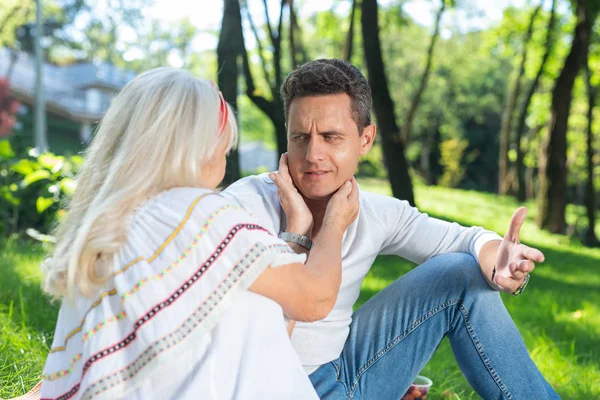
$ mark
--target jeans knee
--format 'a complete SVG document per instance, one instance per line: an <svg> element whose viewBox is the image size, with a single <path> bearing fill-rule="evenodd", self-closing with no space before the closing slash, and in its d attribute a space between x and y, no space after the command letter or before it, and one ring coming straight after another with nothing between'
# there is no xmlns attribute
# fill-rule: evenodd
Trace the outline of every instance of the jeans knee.
<svg viewBox="0 0 600 400"><path fill-rule="evenodd" d="M484 279L477 261L472 255L464 253L450 253L437 256L434 258L439 267L439 272L444 281L448 284L454 286L458 286L462 288L472 287L474 282L478 286L481 284L487 285Z"/></svg>

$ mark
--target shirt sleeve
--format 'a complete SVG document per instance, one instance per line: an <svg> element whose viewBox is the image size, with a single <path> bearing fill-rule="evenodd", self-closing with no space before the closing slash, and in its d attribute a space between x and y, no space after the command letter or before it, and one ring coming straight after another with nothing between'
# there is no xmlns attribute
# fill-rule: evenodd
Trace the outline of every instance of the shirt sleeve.
<svg viewBox="0 0 600 400"><path fill-rule="evenodd" d="M490 241L503 239L497 234L477 226L465 227L453 222L449 222L431 217L412 206L407 202L392 198L388 198L386 206L380 208L383 212L388 229L388 233L379 254L398 255L410 261L420 264L437 255L446 253L457 252L470 254L478 261L479 253L484 244Z"/></svg>

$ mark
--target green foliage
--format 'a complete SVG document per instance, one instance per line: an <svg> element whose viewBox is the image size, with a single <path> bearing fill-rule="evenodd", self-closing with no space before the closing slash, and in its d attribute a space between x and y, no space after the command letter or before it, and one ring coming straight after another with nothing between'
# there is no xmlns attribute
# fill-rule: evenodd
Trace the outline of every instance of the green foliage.
<svg viewBox="0 0 600 400"><path fill-rule="evenodd" d="M440 186L451 187L457 187L462 179L465 172L465 169L462 162L464 153L468 145L466 140L452 138L445 141L440 144L441 158L440 162L443 168L443 174L439 182Z"/></svg>
<svg viewBox="0 0 600 400"><path fill-rule="evenodd" d="M369 153L361 158L358 165L356 176L362 178L366 177L373 178L387 178L387 171L384 164L382 150L380 143L375 143Z"/></svg>
<svg viewBox="0 0 600 400"><path fill-rule="evenodd" d="M62 202L73 193L75 186L73 179L83 159L79 156L67 157L54 155L50 153L34 156L32 152L28 155L18 155L13 151L8 140L0 141L0 238L15 234L38 231L49 232L60 217L64 212L60 208Z"/></svg>

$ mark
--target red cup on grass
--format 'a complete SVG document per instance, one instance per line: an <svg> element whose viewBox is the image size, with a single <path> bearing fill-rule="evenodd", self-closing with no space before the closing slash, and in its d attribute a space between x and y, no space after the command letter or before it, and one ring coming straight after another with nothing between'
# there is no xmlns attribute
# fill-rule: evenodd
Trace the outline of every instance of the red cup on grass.
<svg viewBox="0 0 600 400"><path fill-rule="evenodd" d="M424 376L418 375L413 382L401 400L426 400L431 386L432 386L432 380Z"/></svg>

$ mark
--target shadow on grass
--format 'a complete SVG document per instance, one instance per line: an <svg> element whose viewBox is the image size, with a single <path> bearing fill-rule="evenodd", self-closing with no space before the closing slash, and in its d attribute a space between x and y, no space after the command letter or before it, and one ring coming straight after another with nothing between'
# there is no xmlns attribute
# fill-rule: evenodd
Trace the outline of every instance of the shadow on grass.
<svg viewBox="0 0 600 400"><path fill-rule="evenodd" d="M600 370L600 337L593 328L575 318L568 320L558 320L558 314L571 314L583 308L586 303L600 305L600 285L587 283L586 277L600 275L597 259L586 255L570 253L549 248L540 248L546 255L547 264L538 266L539 270L550 269L550 275L555 270L581 279L575 282L569 282L533 273L528 289L520 298L503 293L503 301L521 332L527 332L534 337L544 335L557 344L573 344L573 353L579 365L591 365ZM379 256L369 273L367 279L383 280L389 284L413 268L414 264L394 256ZM363 285L356 308L364 303L379 292L381 288L370 288Z"/></svg>

